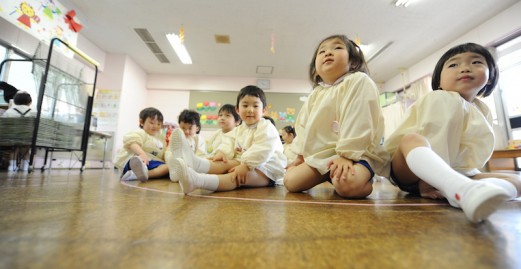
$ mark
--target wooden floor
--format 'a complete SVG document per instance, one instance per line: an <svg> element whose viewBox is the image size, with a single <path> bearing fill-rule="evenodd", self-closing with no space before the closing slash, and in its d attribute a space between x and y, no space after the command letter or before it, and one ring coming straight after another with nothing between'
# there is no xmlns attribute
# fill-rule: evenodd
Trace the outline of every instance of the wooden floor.
<svg viewBox="0 0 521 269"><path fill-rule="evenodd" d="M441 202L407 196L385 181L376 183L374 192L366 200L344 200L335 195L330 185L322 184L307 193L289 194L282 185L272 188L244 189L223 193L208 193L198 192L190 196L182 195L178 184L165 180L152 180L146 183L121 183L113 170L55 170L45 172L37 171L31 174L0 172L0 268L268 268L521 268L521 200L510 201L484 223L470 224L462 212Z"/></svg>

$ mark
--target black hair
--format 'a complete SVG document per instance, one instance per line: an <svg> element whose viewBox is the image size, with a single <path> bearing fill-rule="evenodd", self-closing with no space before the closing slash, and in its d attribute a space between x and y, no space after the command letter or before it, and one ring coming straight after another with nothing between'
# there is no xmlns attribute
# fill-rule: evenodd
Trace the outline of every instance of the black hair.
<svg viewBox="0 0 521 269"><path fill-rule="evenodd" d="M8 82L1 81L0 84L0 90L3 90L3 97L5 102L8 103L9 103L10 100L14 98L15 95L19 90L15 87L7 83Z"/></svg>
<svg viewBox="0 0 521 269"><path fill-rule="evenodd" d="M269 116L264 115L263 118L270 121L275 127L276 125L276 124L273 118Z"/></svg>
<svg viewBox="0 0 521 269"><path fill-rule="evenodd" d="M196 121L196 127L197 131L196 129L196 134L199 134L202 128L201 123L200 121Z"/></svg>
<svg viewBox="0 0 521 269"><path fill-rule="evenodd" d="M495 60L490 52L484 47L480 45L473 43L467 43L459 45L453 47L443 54L439 60L436 65L433 73L431 85L433 90L441 90L440 86L441 74L445 62L454 56L463 53L467 52L471 52L479 54L485 58L489 71L489 79L487 84L478 92L477 96L487 97L491 94L498 82L499 74L499 70Z"/></svg>
<svg viewBox="0 0 521 269"><path fill-rule="evenodd" d="M156 119L160 121L161 123L164 120L163 115L159 110L153 107L149 107L140 111L139 117L141 122L140 124L140 128L142 128L144 123L145 122L147 118Z"/></svg>
<svg viewBox="0 0 521 269"><path fill-rule="evenodd" d="M240 99L241 101L245 96L249 96L258 97L261 101L263 105L263 109L267 107L267 102L265 94L263 90L256 86L250 85L248 85L240 90L239 95L238 93L236 107L239 108Z"/></svg>
<svg viewBox="0 0 521 269"><path fill-rule="evenodd" d="M292 137L296 137L296 132L294 127L289 125L287 127L286 125L283 129L286 133L291 134L294 136Z"/></svg>
<svg viewBox="0 0 521 269"><path fill-rule="evenodd" d="M181 122L198 126L200 130L200 114L197 112L193 110L185 109L180 114L178 118L178 122L181 123Z"/></svg>
<svg viewBox="0 0 521 269"><path fill-rule="evenodd" d="M30 94L28 92L24 91L18 91L14 96L13 100L15 105L29 105L32 103L32 99Z"/></svg>
<svg viewBox="0 0 521 269"><path fill-rule="evenodd" d="M223 113L221 112L226 112L232 114L236 122L240 122L240 117L237 112L235 107L233 105L229 104L225 104L219 109L218 114Z"/></svg>
<svg viewBox="0 0 521 269"><path fill-rule="evenodd" d="M335 39L339 39L343 42L347 49L349 57L349 64L351 65L348 71L352 73L360 71L364 73L369 74L369 70L366 63L364 55L361 49L355 42L351 40L345 35L332 35L327 37L320 42L316 48L311 61L309 68L309 77L314 87L324 80L317 74L315 64L317 54L321 44L328 40Z"/></svg>

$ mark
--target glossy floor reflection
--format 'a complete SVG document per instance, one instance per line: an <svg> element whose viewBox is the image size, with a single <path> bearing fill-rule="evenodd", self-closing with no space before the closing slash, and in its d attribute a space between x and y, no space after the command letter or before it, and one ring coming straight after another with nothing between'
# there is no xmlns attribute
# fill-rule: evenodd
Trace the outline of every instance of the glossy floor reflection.
<svg viewBox="0 0 521 269"><path fill-rule="evenodd" d="M323 184L306 193L290 194L283 187L248 189L219 193L197 192L190 196L181 195L178 184L165 180L152 180L146 183L131 182L121 183L113 170L55 170L42 172L38 171L30 174L0 172L0 268L441 268L521 268L521 200L515 200L506 204L486 221L478 225L469 223L462 212L442 202L407 196L385 181L376 183L375 190L367 200L344 200L335 195L330 185Z"/></svg>

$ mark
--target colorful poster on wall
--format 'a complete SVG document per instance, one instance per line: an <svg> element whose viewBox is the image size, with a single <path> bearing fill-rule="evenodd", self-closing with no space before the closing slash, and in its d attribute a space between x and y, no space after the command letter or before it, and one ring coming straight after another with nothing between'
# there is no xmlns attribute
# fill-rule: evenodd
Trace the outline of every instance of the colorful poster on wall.
<svg viewBox="0 0 521 269"><path fill-rule="evenodd" d="M92 114L94 123L90 124L98 131L106 132L111 131L115 132L117 128L117 124L120 98L120 92L122 91L117 90L101 89L97 89L94 99Z"/></svg>
<svg viewBox="0 0 521 269"><path fill-rule="evenodd" d="M74 10L66 10L64 6L55 0L2 0L0 3L0 16L18 27L28 33L47 44L50 44L51 39L57 37L74 47L76 46L78 32L81 30L82 26L77 17ZM57 42L55 45L57 50L62 52L70 57L74 54L66 48L63 44Z"/></svg>

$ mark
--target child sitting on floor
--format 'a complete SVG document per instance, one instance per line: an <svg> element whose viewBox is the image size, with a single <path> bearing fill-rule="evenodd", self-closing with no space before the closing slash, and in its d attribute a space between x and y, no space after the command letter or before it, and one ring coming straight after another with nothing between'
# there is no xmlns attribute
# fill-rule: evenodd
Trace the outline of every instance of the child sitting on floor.
<svg viewBox="0 0 521 269"><path fill-rule="evenodd" d="M490 95L498 82L498 68L494 59L487 49L480 45L472 43L466 43L452 48L442 55L433 72L432 83L433 92L426 95L416 102L408 112L405 119L385 142L385 147L392 156L390 180L401 189L412 194L433 199L441 199L446 198L452 207L461 208L470 221L479 222L485 219L502 205L505 201L518 197L521 189L521 179L518 175L498 173L482 173L477 169L484 166L492 154L494 147L494 136L491 124L491 115L487 105L477 98Z"/></svg>
<svg viewBox="0 0 521 269"><path fill-rule="evenodd" d="M179 127L183 132L190 146L195 154L200 157L207 157L205 140L199 135L200 130L201 132L200 114L196 111L185 109L180 113L178 121L179 121Z"/></svg>
<svg viewBox="0 0 521 269"><path fill-rule="evenodd" d="M139 115L139 125L140 129L127 133L123 138L124 147L120 149L114 161L115 166L122 170L122 180L139 180L144 183L150 178L160 178L168 174L168 167L165 163L164 156L166 146L166 142L160 133L163 127L163 115L158 109L151 107L142 110Z"/></svg>
<svg viewBox="0 0 521 269"><path fill-rule="evenodd" d="M174 130L169 147L174 157L168 162L171 174L176 176L184 193L188 194L197 189L202 189L214 191L229 191L243 186L250 187L257 187L274 186L275 180L283 176L286 159L283 153L283 147L276 128L270 121L266 120L261 116L266 112L266 98L264 92L256 86L246 86L238 93L236 109L242 120L242 124L227 134L213 159L209 160L195 156L191 150L184 136L180 131Z"/></svg>
<svg viewBox="0 0 521 269"><path fill-rule="evenodd" d="M207 142L207 147L208 157L211 158L215 155L219 146L222 142L225 134L233 130L240 122L240 118L236 111L234 106L230 104L225 104L219 109L218 114L218 124L220 128L219 130L215 131Z"/></svg>

